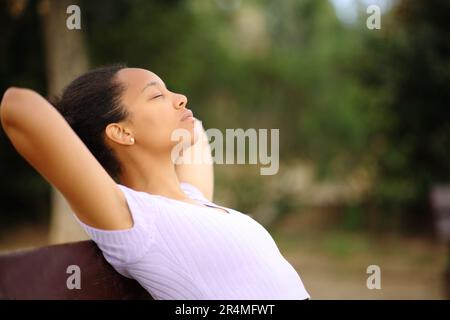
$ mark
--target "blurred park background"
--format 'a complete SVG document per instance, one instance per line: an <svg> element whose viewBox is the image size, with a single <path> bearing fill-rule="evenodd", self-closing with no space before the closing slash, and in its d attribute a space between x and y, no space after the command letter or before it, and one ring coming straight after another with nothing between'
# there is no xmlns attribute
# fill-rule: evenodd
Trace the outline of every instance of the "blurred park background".
<svg viewBox="0 0 450 320"><path fill-rule="evenodd" d="M48 97L58 94L69 81L90 68L120 61L130 66L146 68L158 74L172 90L188 95L190 107L206 128L280 128L280 170L275 176L262 176L257 165L215 165L216 179L215 202L251 215L267 227L285 256L296 268L313 299L446 299L444 273L447 262L447 244L436 230L437 220L429 200L433 186L450 184L450 2L438 0L109 0L86 1L63 0L0 0L0 92L12 85L33 88ZM49 185L16 152L0 129L0 252L75 240L78 236L63 217L65 205ZM68 30L66 7L75 3L81 8L81 30ZM369 290L366 286L368 265L378 265L381 269L381 290ZM372 3L381 9L381 29L369 30L367 7Z"/></svg>

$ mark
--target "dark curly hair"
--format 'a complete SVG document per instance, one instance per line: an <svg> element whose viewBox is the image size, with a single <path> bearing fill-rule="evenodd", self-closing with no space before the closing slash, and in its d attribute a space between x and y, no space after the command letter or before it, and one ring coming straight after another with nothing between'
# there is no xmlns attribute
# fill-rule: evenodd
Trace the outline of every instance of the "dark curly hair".
<svg viewBox="0 0 450 320"><path fill-rule="evenodd" d="M95 157L103 167L116 182L119 181L119 176L121 172L121 166L113 150L106 145L105 140L105 129L108 124L121 121L127 118L128 113L124 107L120 104L120 96L124 89L122 85L115 79L117 72L127 67L123 65L111 65L92 70L78 77L69 84L64 90L60 98L54 98L50 100L54 106L65 119Z"/></svg>

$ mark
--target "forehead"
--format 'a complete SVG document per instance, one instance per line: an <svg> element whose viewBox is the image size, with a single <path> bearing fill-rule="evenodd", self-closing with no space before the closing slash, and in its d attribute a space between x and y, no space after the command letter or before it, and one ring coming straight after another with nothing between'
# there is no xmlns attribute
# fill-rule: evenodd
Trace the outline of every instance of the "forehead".
<svg viewBox="0 0 450 320"><path fill-rule="evenodd" d="M132 103L140 94L144 88L148 83L155 82L161 83L163 86L163 81L154 73L150 71L145 69L135 68L125 68L120 70L117 74L117 79L120 83L124 85L124 91L122 95L122 102L128 105Z"/></svg>

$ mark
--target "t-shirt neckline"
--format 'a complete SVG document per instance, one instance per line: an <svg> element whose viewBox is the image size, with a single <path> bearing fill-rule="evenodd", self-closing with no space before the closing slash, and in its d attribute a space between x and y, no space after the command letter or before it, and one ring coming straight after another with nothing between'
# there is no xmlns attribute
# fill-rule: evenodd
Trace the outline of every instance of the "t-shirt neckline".
<svg viewBox="0 0 450 320"><path fill-rule="evenodd" d="M152 195L166 200L171 201L182 204L203 208L205 209L210 208L217 208L222 210L223 211L217 214L227 215L231 215L232 211L227 209L220 206L218 206L209 201L194 199L192 200L198 201L202 201L202 204L194 204L179 200L159 195Z"/></svg>
<svg viewBox="0 0 450 320"><path fill-rule="evenodd" d="M183 190L188 197L193 200L197 201L201 201L201 204L198 205L179 200L160 195L147 193L148 192L135 190L124 185L123 186L125 187L136 192L142 193L149 197L157 197L164 200L169 201L176 202L174 203L184 204L192 206L199 207L204 209L215 208L222 209L220 210L224 212L216 213L218 214L227 216L232 214L232 210L227 209L223 207L215 205L215 204L209 201L200 199L194 199L191 197Z"/></svg>

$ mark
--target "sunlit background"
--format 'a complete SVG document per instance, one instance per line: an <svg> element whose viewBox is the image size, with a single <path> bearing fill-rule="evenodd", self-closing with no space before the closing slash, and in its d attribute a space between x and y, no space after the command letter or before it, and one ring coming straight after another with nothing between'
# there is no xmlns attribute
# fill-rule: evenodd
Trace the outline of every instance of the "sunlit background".
<svg viewBox="0 0 450 320"><path fill-rule="evenodd" d="M276 175L260 176L260 165L215 165L216 179L215 202L251 215L270 231L284 256L296 268L313 299L445 299L450 297L445 291L448 243L437 229L439 223L430 199L433 187L450 185L450 2L435 0L227 0L131 0L63 1L0 0L0 92L12 85L32 88L49 97L57 94L74 77L93 67L118 62L151 70L160 76L171 90L187 94L190 107L206 128L280 128L280 168ZM50 186L15 151L0 129L0 252L75 240L68 225L54 217L63 211ZM69 4L78 4L81 10L81 30L66 30L66 8ZM381 289L368 290L366 268L377 264L381 270ZM366 22L370 15L366 10L371 5L378 5L381 13L381 29L368 29Z"/></svg>

